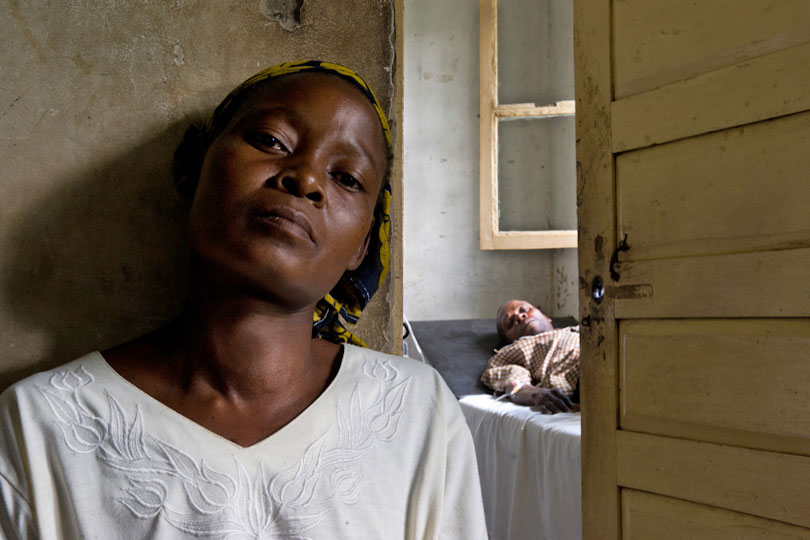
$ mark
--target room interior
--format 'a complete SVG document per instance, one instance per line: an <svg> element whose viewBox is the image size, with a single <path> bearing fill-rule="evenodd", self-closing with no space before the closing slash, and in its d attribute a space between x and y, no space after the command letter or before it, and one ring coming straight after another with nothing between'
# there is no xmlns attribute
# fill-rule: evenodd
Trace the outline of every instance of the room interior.
<svg viewBox="0 0 810 540"><path fill-rule="evenodd" d="M579 304L576 238L576 182L574 121L573 2L531 2L500 0L496 2L405 2L404 146L403 167L404 314L412 333L409 355L421 355L442 374L459 400L475 441L490 539L533 538L581 539L580 442L580 414L566 413L550 416L494 398L479 379L490 356L501 344L495 329L495 313L502 304L513 298L528 299L553 318L556 327L576 325ZM549 114L536 108L559 102L571 104L563 114ZM568 246L561 247L558 240L541 235L568 234ZM498 104L502 117L485 108L489 100ZM529 110L525 117L518 116L519 109Z"/></svg>
<svg viewBox="0 0 810 540"><path fill-rule="evenodd" d="M582 340L582 410L574 453L581 451L581 469L571 468L568 480L581 483L581 514L563 524L553 523L562 480L549 487L542 482L561 470L560 443L536 435L544 431L497 408L488 412L493 422L487 425L476 405L488 398L465 386L464 360L473 361L475 349L498 342L440 319L466 319L457 313L459 290L435 303L405 288L405 314L438 304L432 325L439 339L438 362L457 386L473 432L480 431L479 468L484 476L495 469L516 480L507 488L497 473L484 481L491 538L808 538L806 474L810 452L807 403L808 288L803 277L808 255L808 187L803 175L808 131L808 4L800 2L671 2L573 1L578 239L576 284ZM420 64L404 83L432 89L437 110L453 112L466 95L459 87L445 92L457 54L443 55L438 24L413 37L420 59L430 58L430 69ZM447 178L439 151L455 143L416 129L411 148L406 114L406 179ZM418 279L431 275L430 244L418 241L429 217L419 214L410 231L407 216L436 201L421 201L416 209L405 206L406 284L409 264L421 264ZM495 271L473 286L475 301L492 303L468 318L491 317L500 300L516 296L498 287L521 287ZM546 296L555 286L554 250L546 252L533 299L559 317L570 314ZM469 248L472 257L504 256L508 252L478 251L454 235L444 250ZM527 4L498 1L498 19L511 6L531 25ZM468 175L483 174L483 158L469 146ZM461 264L447 274L466 284L469 269L487 265ZM442 22L466 17L462 5L453 5ZM415 18L430 21L436 7L421 5ZM461 47L451 31L442 45L456 53ZM551 106L561 97L547 95L545 100L515 98ZM512 251L510 262L538 255ZM408 176L408 159L419 164L418 174ZM468 209L466 227L476 228L473 209ZM525 63L542 71L545 64L532 58ZM543 41L544 29L532 28L531 36ZM478 17L494 3L482 0ZM467 323L470 330L483 327L478 319ZM451 130L465 125L451 116ZM477 232L483 247L484 225ZM520 426L509 435L510 422Z"/></svg>
<svg viewBox="0 0 810 540"><path fill-rule="evenodd" d="M491 538L681 539L809 538L810 389L810 291L805 270L810 262L810 189L806 180L810 100L810 4L802 0L723 0L700 4L685 0L479 0L303 0L296 15L274 11L277 2L199 4L190 2L128 4L83 0L56 14L47 3L8 3L3 21L0 156L0 389L30 374L140 334L168 320L182 302L184 277L183 208L169 181L170 153L189 121L200 120L232 84L260 67L294 57L327 57L357 68L379 92L395 132L393 260L391 275L360 323L359 334L375 349L400 352L405 318L418 339L433 332L441 349L425 360L443 368L477 438ZM535 301L560 325L582 323L582 412L548 416L492 400L476 379L497 341L492 320L499 305L513 297ZM498 4L498 104L544 106L574 99L576 114L524 120L503 112L499 123L498 197L482 195L481 21ZM532 233L522 249L481 246L488 226L494 231L577 231L578 247L537 248ZM525 188L528 176L541 187Z"/></svg>

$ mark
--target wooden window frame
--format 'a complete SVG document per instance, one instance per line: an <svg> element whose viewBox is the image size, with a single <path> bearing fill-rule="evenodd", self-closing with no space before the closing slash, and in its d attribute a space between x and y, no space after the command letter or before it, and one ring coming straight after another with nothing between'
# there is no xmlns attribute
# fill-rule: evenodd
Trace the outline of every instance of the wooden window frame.
<svg viewBox="0 0 810 540"><path fill-rule="evenodd" d="M543 249L577 248L577 230L527 231L501 231L499 225L498 170L498 122L502 119L535 118L548 118L575 115L575 100L557 102L551 105L537 106L533 103L498 104L497 10L497 0L480 0L479 23L480 139L480 249L485 250Z"/></svg>

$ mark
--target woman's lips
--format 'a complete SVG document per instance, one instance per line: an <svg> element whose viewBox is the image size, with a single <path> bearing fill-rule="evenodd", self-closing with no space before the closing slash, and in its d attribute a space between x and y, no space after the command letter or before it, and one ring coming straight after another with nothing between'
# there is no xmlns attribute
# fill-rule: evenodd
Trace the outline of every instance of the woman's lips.
<svg viewBox="0 0 810 540"><path fill-rule="evenodd" d="M288 207L281 207L277 208L261 210L254 213L254 217L258 223L269 227L287 232L293 235L309 241L315 243L312 226L306 215L301 212Z"/></svg>

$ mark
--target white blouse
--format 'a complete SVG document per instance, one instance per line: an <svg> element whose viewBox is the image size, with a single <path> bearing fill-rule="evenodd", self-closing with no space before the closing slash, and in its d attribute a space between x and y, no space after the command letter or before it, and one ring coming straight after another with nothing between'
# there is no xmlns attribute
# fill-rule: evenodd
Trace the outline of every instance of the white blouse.
<svg viewBox="0 0 810 540"><path fill-rule="evenodd" d="M414 361L347 345L336 378L313 403L285 427L251 447L241 447L182 416L123 379L97 351L54 370L37 374L8 389L0 398L0 538L82 539L147 539L209 538L234 540L283 538L346 539L486 539L478 476L471 436L455 399L434 369Z"/></svg>

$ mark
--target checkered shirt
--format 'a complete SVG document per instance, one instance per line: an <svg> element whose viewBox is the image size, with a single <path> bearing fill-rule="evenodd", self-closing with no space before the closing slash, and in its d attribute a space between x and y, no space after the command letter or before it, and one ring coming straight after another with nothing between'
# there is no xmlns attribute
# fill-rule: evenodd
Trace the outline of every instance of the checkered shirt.
<svg viewBox="0 0 810 540"><path fill-rule="evenodd" d="M556 388L566 395L571 396L575 390L579 375L580 346L579 325L550 331L532 336L525 336L499 350L490 359L480 381L490 388L497 391L503 391L506 384L510 382L515 383L532 384L547 388Z"/></svg>

